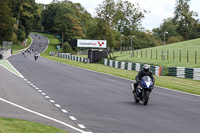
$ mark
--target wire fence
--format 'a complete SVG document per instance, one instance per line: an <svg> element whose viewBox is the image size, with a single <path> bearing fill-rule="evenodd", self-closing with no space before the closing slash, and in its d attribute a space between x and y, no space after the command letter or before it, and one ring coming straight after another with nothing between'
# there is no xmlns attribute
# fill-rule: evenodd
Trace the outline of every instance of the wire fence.
<svg viewBox="0 0 200 133"><path fill-rule="evenodd" d="M3 43L4 44L0 45L0 50L7 50L12 48L12 42L3 41Z"/></svg>
<svg viewBox="0 0 200 133"><path fill-rule="evenodd" d="M148 59L159 60L163 60L184 62L191 63L195 63L195 64L200 62L200 60L199 51L180 50L167 50L163 51L165 50L148 49L143 50L141 49L142 50L137 50L133 52L133 57L139 57Z"/></svg>
<svg viewBox="0 0 200 133"><path fill-rule="evenodd" d="M155 60L161 60L172 61L181 62L192 63L196 63L194 64L200 63L200 51L193 49L195 50L176 50L168 49L164 50L158 49L141 49L135 50L128 47L127 48L123 48L122 51L117 51L120 52L122 54L127 54L131 55L131 57L143 58Z"/></svg>

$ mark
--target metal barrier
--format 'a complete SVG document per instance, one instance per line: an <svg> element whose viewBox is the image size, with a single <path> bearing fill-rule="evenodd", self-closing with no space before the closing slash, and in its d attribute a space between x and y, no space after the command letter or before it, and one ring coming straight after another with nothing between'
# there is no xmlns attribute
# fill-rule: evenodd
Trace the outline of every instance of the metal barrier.
<svg viewBox="0 0 200 133"><path fill-rule="evenodd" d="M137 63L127 62L113 61L115 60L104 59L104 60L103 64L107 66L108 66L120 69L129 70L134 70L138 71L142 70L142 69L144 65L144 64ZM153 73L154 75L161 76L161 67L159 66L155 66L149 65L150 69Z"/></svg>

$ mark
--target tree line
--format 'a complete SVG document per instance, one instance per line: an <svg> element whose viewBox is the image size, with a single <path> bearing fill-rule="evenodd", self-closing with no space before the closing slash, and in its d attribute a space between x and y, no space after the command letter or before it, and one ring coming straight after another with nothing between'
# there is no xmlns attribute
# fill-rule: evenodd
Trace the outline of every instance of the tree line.
<svg viewBox="0 0 200 133"><path fill-rule="evenodd" d="M15 43L21 42L25 40L31 31L35 30L53 33L60 36L64 35L64 52L71 52L70 43L71 39L96 39L107 40L108 48L111 50L119 50L121 46L126 47L130 47L132 42L134 50L142 48L151 47L158 45L162 45L164 40L164 32L166 39L165 37L167 43L177 42L190 39L199 38L200 26L199 20L193 18L198 14L190 10L189 4L190 0L177 0L175 7L174 16L170 18L166 18L158 28L154 28L152 31L148 31L141 27L141 23L148 11L143 9L136 3L132 3L128 1L120 0L117 1L113 0L105 0L96 7L96 13L95 17L93 16L84 9L80 3L74 3L68 0L58 1L54 0L49 4L45 5L35 3L35 0L0 0L1 5L0 6L0 44L3 40L12 41Z"/></svg>
<svg viewBox="0 0 200 133"><path fill-rule="evenodd" d="M178 42L191 39L199 38L200 36L200 24L199 19L196 19L194 18L198 16L198 13L191 10L189 5L191 0L177 0L175 7L174 14L174 16L169 18L164 19L162 24L158 28L154 28L153 31L154 38L158 41L158 44L162 44L162 41L164 41L164 32L165 34L167 43L171 43Z"/></svg>
<svg viewBox="0 0 200 133"><path fill-rule="evenodd" d="M29 34L33 29L37 29L37 28L40 24L41 17L41 13L36 3L35 4L35 0L0 0L0 25L0 43L2 43L2 41L11 41L14 43L18 43L22 42L27 38Z"/></svg>

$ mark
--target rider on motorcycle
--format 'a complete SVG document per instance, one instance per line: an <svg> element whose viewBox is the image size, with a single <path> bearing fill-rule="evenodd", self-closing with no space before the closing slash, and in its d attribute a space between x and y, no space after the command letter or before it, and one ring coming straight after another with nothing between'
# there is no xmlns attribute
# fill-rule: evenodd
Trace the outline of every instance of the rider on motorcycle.
<svg viewBox="0 0 200 133"><path fill-rule="evenodd" d="M35 62L37 60L38 56L39 56L37 52L34 54Z"/></svg>
<svg viewBox="0 0 200 133"><path fill-rule="evenodd" d="M136 93L136 89L139 84L144 76L149 76L154 84L155 80L155 77L154 79L152 71L148 70L150 69L148 65L144 65L142 70L137 73L139 74L135 77L136 83L134 83L134 90L133 88L132 93L136 94L134 93Z"/></svg>

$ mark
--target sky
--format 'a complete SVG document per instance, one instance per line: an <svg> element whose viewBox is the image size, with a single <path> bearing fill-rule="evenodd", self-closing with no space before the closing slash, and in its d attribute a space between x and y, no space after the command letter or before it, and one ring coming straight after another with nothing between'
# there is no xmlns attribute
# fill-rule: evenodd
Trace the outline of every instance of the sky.
<svg viewBox="0 0 200 133"><path fill-rule="evenodd" d="M154 28L158 28L163 21L163 19L164 19L175 16L173 14L175 6L176 0L127 0L132 3L133 3L137 2L140 6L141 8L146 10L150 12L144 16L146 17L142 20L142 27L143 27L147 30L151 30ZM74 3L81 3L82 6L93 16L95 16L95 9L97 6L103 2L103 0L70 0ZM200 5L200 0L191 0L190 3L190 10L191 10L198 13L199 15L197 18L200 19L200 9L198 6ZM38 3L48 4L54 0L34 0Z"/></svg>

